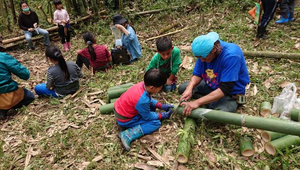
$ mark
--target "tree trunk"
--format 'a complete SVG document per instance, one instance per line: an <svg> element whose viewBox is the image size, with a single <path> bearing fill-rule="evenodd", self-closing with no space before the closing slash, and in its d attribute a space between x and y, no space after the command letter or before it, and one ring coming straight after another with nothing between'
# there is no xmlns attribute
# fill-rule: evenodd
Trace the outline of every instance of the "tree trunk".
<svg viewBox="0 0 300 170"><path fill-rule="evenodd" d="M97 9L98 11L97 6L97 0L91 0L92 4L92 10L94 14L97 13Z"/></svg>
<svg viewBox="0 0 300 170"><path fill-rule="evenodd" d="M80 7L78 7L78 5L76 1L77 0L72 0L74 9L75 9L76 15L81 15L80 11Z"/></svg>
<svg viewBox="0 0 300 170"><path fill-rule="evenodd" d="M110 90L108 92L108 102L109 104L111 99L120 97L121 95L129 89L129 87L123 87L125 88L121 88Z"/></svg>
<svg viewBox="0 0 300 170"><path fill-rule="evenodd" d="M185 121L184 127L182 133L180 141L178 145L176 158L179 163L187 163L188 161L191 149L193 147L194 143L194 138L195 128L196 126L195 119L187 117Z"/></svg>
<svg viewBox="0 0 300 170"><path fill-rule="evenodd" d="M67 9L67 11L69 14L73 14L72 13L69 0L65 0L65 4Z"/></svg>
<svg viewBox="0 0 300 170"><path fill-rule="evenodd" d="M252 154L253 156L255 152L253 146L253 145L250 139L246 138L242 138L240 142L240 147L241 155L248 157L252 156Z"/></svg>
<svg viewBox="0 0 300 170"><path fill-rule="evenodd" d="M266 142L269 142L275 140L284 136L286 136L286 134L276 132L268 131L262 131L261 134L262 139Z"/></svg>
<svg viewBox="0 0 300 170"><path fill-rule="evenodd" d="M5 15L4 2L3 1L5 0L0 0L0 8L2 20L2 23L5 25L6 24L5 19L6 18Z"/></svg>
<svg viewBox="0 0 300 170"><path fill-rule="evenodd" d="M51 22L53 22L53 17L54 13L52 7L53 4L52 1L48 1L48 6L51 19Z"/></svg>
<svg viewBox="0 0 300 170"><path fill-rule="evenodd" d="M14 25L15 24L17 24L17 18L15 10L15 8L13 0L10 0L11 11L13 20Z"/></svg>
<svg viewBox="0 0 300 170"><path fill-rule="evenodd" d="M244 55L244 56L251 57L258 57L273 58L277 58L282 59L280 58L291 59L300 60L300 53L282 53L278 52L262 51L243 51Z"/></svg>
<svg viewBox="0 0 300 170"><path fill-rule="evenodd" d="M277 154L277 150L282 150L288 148L289 148L293 145L300 145L300 137L298 136L288 135L283 137L270 142L265 143L265 149L267 152L268 153L272 155L276 155Z"/></svg>

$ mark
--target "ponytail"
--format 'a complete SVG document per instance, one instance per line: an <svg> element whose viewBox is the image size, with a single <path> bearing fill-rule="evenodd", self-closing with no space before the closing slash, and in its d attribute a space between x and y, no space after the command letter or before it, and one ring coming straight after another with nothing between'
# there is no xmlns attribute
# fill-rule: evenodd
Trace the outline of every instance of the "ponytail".
<svg viewBox="0 0 300 170"><path fill-rule="evenodd" d="M46 57L48 57L56 61L58 61L60 69L64 72L64 76L67 81L70 77L70 74L65 60L62 55L61 51L56 47L52 45L51 45L49 46L48 46L45 53L46 55Z"/></svg>
<svg viewBox="0 0 300 170"><path fill-rule="evenodd" d="M93 46L94 43L96 43L95 40L94 35L90 32L86 32L88 33L83 34L83 38L85 42L88 46L88 50L91 58L91 62L92 61L96 60L96 56L97 58L94 47Z"/></svg>

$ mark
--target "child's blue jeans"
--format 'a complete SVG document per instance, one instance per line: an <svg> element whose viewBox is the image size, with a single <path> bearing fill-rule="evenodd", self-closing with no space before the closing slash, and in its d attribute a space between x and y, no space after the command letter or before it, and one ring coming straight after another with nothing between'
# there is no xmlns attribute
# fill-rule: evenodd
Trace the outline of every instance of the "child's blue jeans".
<svg viewBox="0 0 300 170"><path fill-rule="evenodd" d="M44 83L42 83L35 86L35 91L37 95L42 96L52 96L56 98L58 97L54 90L50 90L46 88L46 84Z"/></svg>
<svg viewBox="0 0 300 170"><path fill-rule="evenodd" d="M235 99L231 98L231 96L226 96L214 102L207 104L207 106L209 109L220 110L228 112L236 112L236 110L238 106ZM201 81L193 90L193 98L197 99L212 92L213 90L207 85L206 85L204 81ZM178 90L179 94L182 94L185 90L189 83L190 82L185 82L178 87Z"/></svg>

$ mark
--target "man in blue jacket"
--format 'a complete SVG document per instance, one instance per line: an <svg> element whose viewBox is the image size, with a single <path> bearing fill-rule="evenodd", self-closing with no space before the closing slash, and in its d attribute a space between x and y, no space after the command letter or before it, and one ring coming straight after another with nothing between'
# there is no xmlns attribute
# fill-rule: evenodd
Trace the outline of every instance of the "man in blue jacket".
<svg viewBox="0 0 300 170"><path fill-rule="evenodd" d="M11 73L15 74L15 75L24 80L28 80L30 76L29 70L10 55L4 52L5 50L4 46L2 44L2 38L0 35L0 120L5 120L7 117L7 112L11 109L19 108L25 105L25 106L31 103L34 99L34 94L26 89L24 88L18 87L18 83L13 80L12 79Z"/></svg>

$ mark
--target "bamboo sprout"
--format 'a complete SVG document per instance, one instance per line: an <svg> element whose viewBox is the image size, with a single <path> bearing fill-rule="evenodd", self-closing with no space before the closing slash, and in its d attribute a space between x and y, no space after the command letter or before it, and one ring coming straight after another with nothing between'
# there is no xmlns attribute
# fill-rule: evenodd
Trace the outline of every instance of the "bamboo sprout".
<svg viewBox="0 0 300 170"><path fill-rule="evenodd" d="M108 103L110 104L103 105L99 107L100 113L101 114L105 114L112 113L114 108L114 103Z"/></svg>
<svg viewBox="0 0 300 170"><path fill-rule="evenodd" d="M255 152L253 146L253 145L250 139L246 138L242 138L240 142L240 147L241 155L248 157L252 156L252 154L253 156Z"/></svg>
<svg viewBox="0 0 300 170"><path fill-rule="evenodd" d="M195 132L195 127L196 125L195 120L196 119L187 117L185 121L185 123L180 141L178 145L177 151L177 155L176 155L178 163L187 163L190 153L191 149L193 146L194 142L194 138L193 136Z"/></svg>
<svg viewBox="0 0 300 170"><path fill-rule="evenodd" d="M271 114L271 108L272 106L269 102L265 101L266 102L262 102L260 106L260 113L262 116L266 116L267 114Z"/></svg>
<svg viewBox="0 0 300 170"><path fill-rule="evenodd" d="M268 131L262 131L261 134L262 139L266 142L269 142L275 140L284 136L286 136L286 134L276 132Z"/></svg>
<svg viewBox="0 0 300 170"><path fill-rule="evenodd" d="M288 135L283 137L270 142L265 143L264 147L265 147L266 152L272 155L276 155L277 154L277 150L281 150L286 148L290 148L293 145L300 145L300 137L298 136Z"/></svg>
<svg viewBox="0 0 300 170"><path fill-rule="evenodd" d="M292 120L299 122L300 122L300 110L298 109L292 108L290 112L291 117L291 121Z"/></svg>

